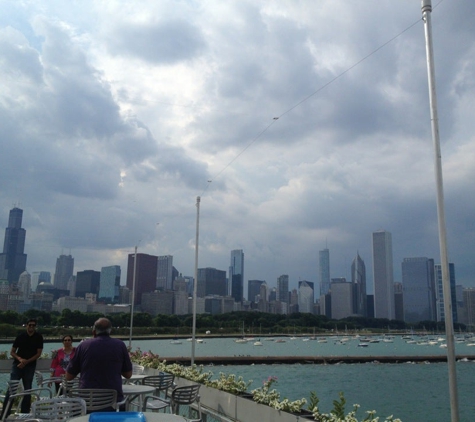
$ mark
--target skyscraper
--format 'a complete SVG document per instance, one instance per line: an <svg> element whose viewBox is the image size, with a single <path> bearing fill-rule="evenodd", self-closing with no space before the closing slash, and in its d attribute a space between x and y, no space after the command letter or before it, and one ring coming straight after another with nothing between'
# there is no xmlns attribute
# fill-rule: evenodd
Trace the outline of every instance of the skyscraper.
<svg viewBox="0 0 475 422"><path fill-rule="evenodd" d="M404 258L402 265L402 281L403 295L404 317L405 322L436 321L435 292L434 260L423 257L418 257L416 258Z"/></svg>
<svg viewBox="0 0 475 422"><path fill-rule="evenodd" d="M298 306L299 312L306 313L313 313L314 301L314 283L309 281L298 281Z"/></svg>
<svg viewBox="0 0 475 422"><path fill-rule="evenodd" d="M25 271L26 267L27 256L24 252L26 233L25 229L21 228L23 211L22 209L15 207L9 212L9 220L7 228L5 230L3 253L0 254L0 279L8 280L9 284L17 283L21 274Z"/></svg>
<svg viewBox="0 0 475 422"><path fill-rule="evenodd" d="M119 296L119 292L121 272L121 268L117 265L114 265L101 268L99 293L98 298L105 299L114 303L118 302Z"/></svg>
<svg viewBox="0 0 475 422"><path fill-rule="evenodd" d="M364 260L359 256L358 252L352 263L351 268L351 280L353 284L354 290L353 298L354 302L353 311L356 315L359 315L365 317L367 316L367 302L366 279L366 272Z"/></svg>
<svg viewBox="0 0 475 422"><path fill-rule="evenodd" d="M256 301L256 297L259 296L260 292L260 286L266 282L263 280L248 280L248 301L251 302L255 303Z"/></svg>
<svg viewBox="0 0 475 422"><path fill-rule="evenodd" d="M210 295L227 296L226 275L226 271L208 267L204 268L198 269L197 297L204 297Z"/></svg>
<svg viewBox="0 0 475 422"><path fill-rule="evenodd" d="M319 271L320 291L320 295L324 295L329 293L330 289L330 258L329 249L325 248L319 252Z"/></svg>
<svg viewBox="0 0 475 422"><path fill-rule="evenodd" d="M283 302L287 304L289 303L289 276L287 275L282 275L277 278L277 300L281 302Z"/></svg>
<svg viewBox="0 0 475 422"><path fill-rule="evenodd" d="M235 301L240 303L243 301L244 275L244 254L242 249L238 250L231 250L231 261L229 269L229 280L231 283L231 295Z"/></svg>
<svg viewBox="0 0 475 422"><path fill-rule="evenodd" d="M100 279L101 274L99 271L89 270L77 272L76 285L76 297L85 297L87 293L91 293L97 296L99 295Z"/></svg>
<svg viewBox="0 0 475 422"><path fill-rule="evenodd" d="M140 304L142 300L142 294L156 291L157 273L157 266L158 258L157 256L140 253L137 254L135 281L134 304ZM134 272L134 262L135 254L128 254L127 280L126 283L127 288L132 292L133 288Z"/></svg>
<svg viewBox="0 0 475 422"><path fill-rule="evenodd" d="M436 264L435 267L436 293L436 307L437 321L445 321L445 312L443 292L442 272L442 268L440 264ZM456 301L456 286L455 271L455 267L453 263L449 263L449 275L450 281L451 299L453 322L458 322L457 310Z"/></svg>
<svg viewBox="0 0 475 422"><path fill-rule="evenodd" d="M380 230L372 233L373 265L374 295L374 318L386 318L391 320L395 318L394 305L393 259L392 248L392 238L391 233L383 230Z"/></svg>
<svg viewBox="0 0 475 422"><path fill-rule="evenodd" d="M172 290L173 272L173 256L169 255L164 256L158 256L157 267L157 284L156 286L158 290Z"/></svg>
<svg viewBox="0 0 475 422"><path fill-rule="evenodd" d="M54 283L53 283L55 287L61 290L67 290L69 281L73 274L74 266L74 258L70 255L60 255L57 259L56 266L56 270L54 276Z"/></svg>

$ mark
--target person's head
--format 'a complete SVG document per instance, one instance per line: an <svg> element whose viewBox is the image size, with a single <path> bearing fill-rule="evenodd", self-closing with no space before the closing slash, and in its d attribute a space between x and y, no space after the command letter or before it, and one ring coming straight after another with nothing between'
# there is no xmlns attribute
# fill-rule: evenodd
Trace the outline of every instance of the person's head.
<svg viewBox="0 0 475 422"><path fill-rule="evenodd" d="M71 347L73 343L73 337L70 335L64 335L62 338L63 347Z"/></svg>
<svg viewBox="0 0 475 422"><path fill-rule="evenodd" d="M110 320L106 318L100 318L94 323L93 332L94 336L101 335L108 335L111 333L112 325Z"/></svg>
<svg viewBox="0 0 475 422"><path fill-rule="evenodd" d="M37 320L33 318L30 318L27 323L27 331L30 335L34 333L36 329L37 324Z"/></svg>

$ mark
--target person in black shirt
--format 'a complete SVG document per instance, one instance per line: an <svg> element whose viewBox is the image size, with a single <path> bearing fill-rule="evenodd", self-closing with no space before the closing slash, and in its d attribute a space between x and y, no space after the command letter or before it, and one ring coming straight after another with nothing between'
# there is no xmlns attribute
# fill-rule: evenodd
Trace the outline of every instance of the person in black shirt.
<svg viewBox="0 0 475 422"><path fill-rule="evenodd" d="M37 359L40 357L43 349L43 339L42 335L36 332L37 321L34 318L27 321L27 331L16 337L11 349L10 354L14 360L12 365L12 369L10 377L11 380L22 380L24 390L31 389L35 372ZM29 413L31 405L31 396L24 396L21 406L21 413ZM0 420L6 418L10 413L11 409L4 406ZM9 398L9 392L7 391L4 402L6 404Z"/></svg>

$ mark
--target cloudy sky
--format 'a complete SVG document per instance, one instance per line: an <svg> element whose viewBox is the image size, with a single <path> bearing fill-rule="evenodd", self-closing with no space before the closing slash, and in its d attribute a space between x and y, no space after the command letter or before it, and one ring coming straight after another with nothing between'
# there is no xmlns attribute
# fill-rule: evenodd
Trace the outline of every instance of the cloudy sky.
<svg viewBox="0 0 475 422"><path fill-rule="evenodd" d="M245 250L245 279L264 279L272 287L280 274L289 274L292 288L301 279L318 282L318 251L328 245L331 257L331 277L350 277L350 263L358 251L366 263L370 292L372 288L371 233L381 228L393 233L395 281L400 281L402 258L422 256L439 259L433 148L430 126L424 30L419 0L297 0L293 1L225 0L126 1L0 0L0 231L8 224L8 212L15 204L23 208L28 271L54 271L56 259L62 252L75 256L75 270L97 269L109 265L121 265L125 284L126 259L137 244L139 253L174 256L174 266L186 276L194 273L197 196L201 196L199 266L228 270L231 249ZM435 1L432 16L450 262L455 262L458 284L475 286L475 2L471 0Z"/></svg>

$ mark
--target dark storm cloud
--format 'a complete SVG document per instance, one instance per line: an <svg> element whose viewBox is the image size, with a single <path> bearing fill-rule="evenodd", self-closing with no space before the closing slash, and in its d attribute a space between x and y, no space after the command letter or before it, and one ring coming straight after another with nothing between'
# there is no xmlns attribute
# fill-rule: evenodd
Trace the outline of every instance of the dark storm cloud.
<svg viewBox="0 0 475 422"><path fill-rule="evenodd" d="M114 28L108 38L108 42L109 48L112 54L121 55L129 55L156 64L171 64L194 58L205 48L205 43L200 29L183 19L169 19L171 20L135 24L137 23L124 23Z"/></svg>

